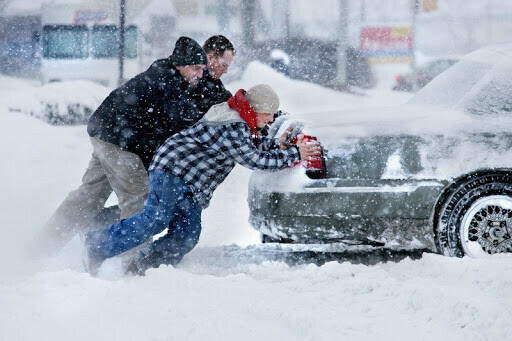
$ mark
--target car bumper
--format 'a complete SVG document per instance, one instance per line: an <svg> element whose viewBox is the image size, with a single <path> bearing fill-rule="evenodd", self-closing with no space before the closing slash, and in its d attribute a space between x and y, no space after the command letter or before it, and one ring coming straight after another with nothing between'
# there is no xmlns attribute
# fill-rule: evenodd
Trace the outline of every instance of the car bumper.
<svg viewBox="0 0 512 341"><path fill-rule="evenodd" d="M431 219L435 203L446 183L436 181L416 181L394 180L377 181L369 180L330 180L316 181L297 192L288 192L262 191L252 187L249 200L250 214L250 223L258 231L275 239L280 239L300 243L337 242L345 240L359 241L377 240L389 245L401 245L405 247L423 247L434 249Z"/></svg>

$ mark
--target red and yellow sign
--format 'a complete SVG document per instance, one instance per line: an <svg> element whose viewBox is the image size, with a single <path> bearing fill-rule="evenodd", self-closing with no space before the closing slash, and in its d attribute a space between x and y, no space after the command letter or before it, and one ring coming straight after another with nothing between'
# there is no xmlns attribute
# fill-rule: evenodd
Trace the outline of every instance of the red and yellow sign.
<svg viewBox="0 0 512 341"><path fill-rule="evenodd" d="M381 27L363 27L361 31L360 46L361 52L372 62L409 62L413 54L413 41L412 26L383 26Z"/></svg>

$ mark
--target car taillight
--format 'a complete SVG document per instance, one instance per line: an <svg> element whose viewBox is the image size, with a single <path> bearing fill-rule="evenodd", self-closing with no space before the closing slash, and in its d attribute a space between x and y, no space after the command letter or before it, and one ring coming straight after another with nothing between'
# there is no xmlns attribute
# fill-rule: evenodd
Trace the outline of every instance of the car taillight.
<svg viewBox="0 0 512 341"><path fill-rule="evenodd" d="M298 163L306 169L306 173L310 178L315 179L325 178L326 174L326 169L325 160L324 156L323 149L320 144L321 150L321 155L317 157L313 157L312 159L308 160L303 160ZM304 135L303 142L307 144L317 140L317 138L313 136L308 135ZM290 142L296 145L297 141L297 137L296 137Z"/></svg>
<svg viewBox="0 0 512 341"><path fill-rule="evenodd" d="M320 144L321 151L321 155L305 161L306 173L310 178L315 179L325 178L326 174L326 167L324 155L322 146ZM313 136L305 135L303 140L306 144L309 142L317 141L317 138Z"/></svg>

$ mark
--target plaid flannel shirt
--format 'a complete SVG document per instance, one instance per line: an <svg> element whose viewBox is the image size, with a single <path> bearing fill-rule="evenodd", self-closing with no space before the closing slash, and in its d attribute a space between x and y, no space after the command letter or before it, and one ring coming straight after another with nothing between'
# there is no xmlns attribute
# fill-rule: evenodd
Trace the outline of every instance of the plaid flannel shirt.
<svg viewBox="0 0 512 341"><path fill-rule="evenodd" d="M227 176L237 163L251 169L268 170L276 170L284 168L300 160L299 151L295 146L285 149L279 149L277 140L262 137L258 146L253 143L249 126L244 122L221 123L200 121L193 126L180 132L167 139L165 143L159 148L152 161L149 170L160 168L170 172L184 180L192 188L195 198L203 208L207 207L215 189Z"/></svg>

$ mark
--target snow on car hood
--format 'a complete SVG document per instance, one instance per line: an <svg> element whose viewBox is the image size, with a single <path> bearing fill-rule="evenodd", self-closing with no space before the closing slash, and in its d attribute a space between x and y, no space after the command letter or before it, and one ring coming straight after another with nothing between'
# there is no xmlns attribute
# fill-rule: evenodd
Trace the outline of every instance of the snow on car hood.
<svg viewBox="0 0 512 341"><path fill-rule="evenodd" d="M336 155L346 159L357 153L359 159L367 158L367 162L386 162L385 168L379 176L385 178L451 179L465 173L480 169L512 167L512 135L510 131L512 124L512 115L476 115L434 106L423 106L409 104L396 108L388 108L375 111L326 113L318 114L313 120L305 119L305 132L317 137L330 156ZM364 155L364 152L370 153L393 143L397 145L395 150L391 148L386 160L379 161L372 155ZM412 157L404 152L404 145L400 141L410 140L404 143L415 144L418 161L409 159ZM361 144L366 145L367 150L358 150ZM418 162L416 166L410 163Z"/></svg>
<svg viewBox="0 0 512 341"><path fill-rule="evenodd" d="M493 134L508 133L512 124L512 77L512 43L490 46L467 55L460 61L436 78L414 96L408 104L396 107L351 111L345 110L297 115L299 119L305 122L306 130L327 142L345 136L397 135L401 134L422 135L457 135L461 133L471 134L486 133Z"/></svg>
<svg viewBox="0 0 512 341"><path fill-rule="evenodd" d="M368 109L360 111L350 111L328 112L311 114L306 117L302 116L299 120L305 124L305 133L316 136L326 144L337 140L341 137L363 137L383 135L448 135L489 133L487 134L509 133L512 122L512 115L477 115L466 113L460 110L454 110L438 106L408 104L398 107L390 107L379 109Z"/></svg>
<svg viewBox="0 0 512 341"><path fill-rule="evenodd" d="M304 133L316 136L326 150L328 175L345 179L422 179L449 180L480 169L501 168L512 168L512 95L512 43L493 46L471 53L436 78L420 91L406 104L400 106L357 110L339 110L293 113L293 119L304 123ZM280 175L255 173L253 183L257 182L269 190L294 192L305 183L303 171L286 175L295 179L284 179Z"/></svg>
<svg viewBox="0 0 512 341"><path fill-rule="evenodd" d="M341 160L341 168L347 168L349 173L354 169L358 171L341 177L385 179L424 179L449 180L479 169L502 168L512 168L512 135L510 131L512 124L512 115L477 115L439 106L407 104L399 107L391 108L316 113L300 119L304 124L304 132L317 137L327 152L328 168L334 156ZM312 182L304 173L304 168L297 168L293 173L289 170L273 173L257 172L252 176L251 185L257 185L267 191L284 192L297 192ZM408 154L405 147L407 143L414 145L414 152Z"/></svg>
<svg viewBox="0 0 512 341"><path fill-rule="evenodd" d="M325 143L337 140L341 137L364 137L380 135L419 134L442 134L451 132L454 127L460 127L471 128L477 121L468 115L458 111L453 111L449 113L442 107L434 107L406 105L400 107L392 108L370 109L354 111L344 111L315 113L299 119L305 124L305 133L316 136Z"/></svg>

